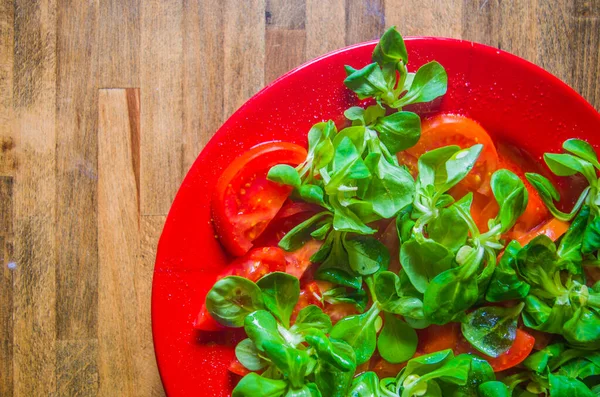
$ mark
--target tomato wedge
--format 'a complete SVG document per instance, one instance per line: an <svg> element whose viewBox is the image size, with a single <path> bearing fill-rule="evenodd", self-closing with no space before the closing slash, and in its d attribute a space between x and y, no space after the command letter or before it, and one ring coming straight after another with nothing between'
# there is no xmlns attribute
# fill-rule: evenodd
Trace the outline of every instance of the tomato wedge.
<svg viewBox="0 0 600 397"><path fill-rule="evenodd" d="M246 375L251 372L251 371L242 365L240 361L236 358L234 358L230 364L228 368L228 370L232 373L241 377L245 376Z"/></svg>
<svg viewBox="0 0 600 397"><path fill-rule="evenodd" d="M271 167L278 164L285 164L296 166L305 160L307 154L305 149L295 144L282 142L268 142L254 147L235 159L223 172L217 183L211 203L212 214L217 236L224 247L234 256L242 256L253 247L253 241L259 237L282 206L291 192L291 187L278 184L267 180L266 176Z"/></svg>
<svg viewBox="0 0 600 397"><path fill-rule="evenodd" d="M506 145L498 145L498 152L500 157L499 168L503 168L513 172L523 181L528 192L528 204L523 214L520 216L512 230L517 235L527 232L539 225L549 218L550 214L537 192L527 180L525 176L525 170L535 170L535 172L541 172L539 165L525 152L517 148Z"/></svg>
<svg viewBox="0 0 600 397"><path fill-rule="evenodd" d="M535 343L535 338L526 332L520 329L517 329L515 342L507 352L495 358L489 357L477 352L478 355L487 360L495 372L503 371L519 364L526 359L531 352Z"/></svg>
<svg viewBox="0 0 600 397"><path fill-rule="evenodd" d="M474 354L483 358L491 365L495 372L499 372L515 366L523 361L531 352L535 342L535 338L524 330L517 329L516 338L513 344L509 350L498 357L494 358L483 354L472 347L469 342L465 340L461 333L460 324L456 323L451 323L441 326L431 326L417 332L419 336L419 342L417 354L426 354L447 349L453 349L455 354L461 354L463 353Z"/></svg>
<svg viewBox="0 0 600 397"><path fill-rule="evenodd" d="M444 325L432 325L426 328L417 331L419 344L418 342L417 351L421 354L427 354L448 349L456 350L462 337L459 323L449 323Z"/></svg>
<svg viewBox="0 0 600 397"><path fill-rule="evenodd" d="M298 314L300 310L310 305L315 305L319 307L323 308L323 304L321 300L321 292L319 287L316 282L312 281L303 287L300 292L299 299L292 313L292 321L294 321Z"/></svg>
<svg viewBox="0 0 600 397"><path fill-rule="evenodd" d="M519 242L523 246L527 244L536 237L543 234L547 236L554 241L555 241L560 237L567 231L569 227L569 223L553 218L552 219L539 226L536 228L525 233L513 232L511 235L511 237Z"/></svg>
<svg viewBox="0 0 600 397"><path fill-rule="evenodd" d="M311 217L318 212L323 210L322 207L315 205L302 202L295 202L288 200L268 225L264 232L253 242L258 246L276 246L283 237L293 228Z"/></svg>
<svg viewBox="0 0 600 397"><path fill-rule="evenodd" d="M312 240L308 240L302 247L295 251L285 253L286 263L287 261L286 273L290 274L300 279L301 279L311 264L310 258L319 250L323 243L322 241Z"/></svg>
<svg viewBox="0 0 600 397"><path fill-rule="evenodd" d="M399 162L407 165L413 174L416 174L418 158L424 153L437 148L450 145L457 145L464 149L478 143L484 145L480 156L471 172L454 188L455 197L459 198L472 190L489 196L490 192L489 182L491 175L497 168L498 156L493 141L485 130L476 122L464 116L449 114L442 114L426 120L422 124L421 138L416 145L398 154Z"/></svg>
<svg viewBox="0 0 600 397"><path fill-rule="evenodd" d="M254 282L271 272L284 271L286 266L286 261L284 251L277 247L263 247L250 250L246 255L235 260L224 269L217 277L218 280L227 276L237 276L244 277ZM203 331L216 331L224 328L213 319L206 308L205 304L203 304L198 315L194 323L194 328Z"/></svg>

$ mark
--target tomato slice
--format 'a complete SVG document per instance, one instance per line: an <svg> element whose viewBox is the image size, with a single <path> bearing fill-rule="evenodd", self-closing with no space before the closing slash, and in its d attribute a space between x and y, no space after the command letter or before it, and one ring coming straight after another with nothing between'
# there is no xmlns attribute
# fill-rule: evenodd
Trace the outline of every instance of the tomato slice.
<svg viewBox="0 0 600 397"><path fill-rule="evenodd" d="M519 364L526 359L531 352L535 343L535 338L523 330L517 329L515 342L507 352L495 358L489 357L477 352L478 355L487 360L495 372L503 371Z"/></svg>
<svg viewBox="0 0 600 397"><path fill-rule="evenodd" d="M493 141L485 130L476 122L466 117L452 114L442 114L426 120L422 124L421 138L416 145L398 154L399 161L407 165L415 176L417 169L417 160L424 153L437 148L450 145L457 145L464 149L478 143L485 145L472 171L453 189L454 197L459 198L471 191L477 191L485 195L490 195L489 181L492 173L497 169L498 156Z"/></svg>
<svg viewBox="0 0 600 397"><path fill-rule="evenodd" d="M308 240L302 247L295 251L285 253L285 257L287 263L285 272L301 279L311 264L310 258L319 250L323 243L322 241L312 240Z"/></svg>
<svg viewBox="0 0 600 397"><path fill-rule="evenodd" d="M311 217L318 212L323 210L322 207L315 205L302 202L295 202L288 200L282 207L267 227L260 237L255 240L255 245L260 246L276 246L283 237L293 228Z"/></svg>
<svg viewBox="0 0 600 397"><path fill-rule="evenodd" d="M456 323L450 323L443 325L431 325L428 327L417 331L419 344L418 342L417 351L421 354L427 354L448 349L456 350L461 338L460 324Z"/></svg>
<svg viewBox="0 0 600 397"><path fill-rule="evenodd" d="M321 291L317 283L312 281L307 284L301 289L298 302L295 307L292 313L292 322L294 322L300 310L310 305L315 305L319 307L323 308L323 304L321 300Z"/></svg>
<svg viewBox="0 0 600 397"><path fill-rule="evenodd" d="M218 238L225 248L234 256L240 256L248 252L253 245L253 241L259 237L282 206L291 192L291 187L278 184L267 180L266 176L271 167L278 164L285 164L296 166L305 160L307 154L305 149L295 144L282 142L268 142L254 147L237 158L225 169L217 183L211 204L213 220Z"/></svg>
<svg viewBox="0 0 600 397"><path fill-rule="evenodd" d="M393 364L388 362L382 358L378 358L380 359L375 360L372 369L375 373L376 372L380 379L391 377L396 377L399 372L407 365L407 362L397 364ZM416 352L413 358L422 354Z"/></svg>
<svg viewBox="0 0 600 397"><path fill-rule="evenodd" d="M538 164L525 152L517 148L506 145L498 145L498 152L500 157L499 168L503 168L513 172L523 181L528 192L528 204L523 214L521 215L512 229L512 232L518 235L529 231L542 223L549 218L550 214L537 192L527 180L525 176L525 170L538 172L543 172Z"/></svg>
<svg viewBox="0 0 600 397"><path fill-rule="evenodd" d="M236 358L234 358L230 364L228 368L228 370L232 373L241 377L242 377L252 372L242 365L240 361Z"/></svg>
<svg viewBox="0 0 600 397"><path fill-rule="evenodd" d="M284 251L277 247L254 248L244 256L236 259L224 269L217 277L218 280L227 276L237 276L244 277L254 282L271 272L280 271L284 271L286 267L286 261ZM206 307L203 303L198 316L194 322L194 328L199 330L208 331L216 331L224 328L211 317Z"/></svg>
<svg viewBox="0 0 600 397"><path fill-rule="evenodd" d="M564 234L565 234L569 227L569 223L553 218L548 221L534 229L529 231L525 233L520 233L515 231L511 233L511 237L519 242L523 246L527 244L536 237L543 234L555 241Z"/></svg>
<svg viewBox="0 0 600 397"><path fill-rule="evenodd" d="M515 366L523 361L531 352L535 342L535 338L524 330L517 329L516 338L510 349L505 353L495 358L483 354L472 347L469 342L465 340L461 333L460 324L456 323L450 323L440 326L430 326L425 329L417 331L419 337L418 354L426 354L447 349L453 349L455 354L461 354L463 353L474 354L483 358L491 365L495 372L499 372Z"/></svg>

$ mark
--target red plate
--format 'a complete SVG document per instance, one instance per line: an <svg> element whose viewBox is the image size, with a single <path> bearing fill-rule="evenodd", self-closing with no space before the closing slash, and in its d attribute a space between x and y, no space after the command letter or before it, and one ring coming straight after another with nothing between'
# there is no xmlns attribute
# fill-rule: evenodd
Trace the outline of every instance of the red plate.
<svg viewBox="0 0 600 397"><path fill-rule="evenodd" d="M226 369L234 355L233 348L239 335L229 332L213 335L202 334L193 330L192 323L216 274L229 260L214 237L209 210L212 190L223 168L244 151L261 142L279 140L294 142L306 146L307 132L312 124L325 120L341 121L343 110L357 103L356 97L343 86L345 64L358 68L369 63L374 41L342 49L310 62L278 79L248 101L221 127L201 153L183 182L168 216L159 244L153 281L152 302L152 319L154 343L160 372L165 389L170 396L228 396L235 382ZM518 145L538 159L545 151L559 151L561 143L568 138L577 137L586 139L596 147L600 146L600 116L591 105L561 81L533 64L497 49L464 41L434 38L411 38L406 40L410 58L409 69L413 71L428 61L437 60L447 69L449 80L448 94L430 106L418 108L421 113L454 112L476 119L494 137Z"/></svg>

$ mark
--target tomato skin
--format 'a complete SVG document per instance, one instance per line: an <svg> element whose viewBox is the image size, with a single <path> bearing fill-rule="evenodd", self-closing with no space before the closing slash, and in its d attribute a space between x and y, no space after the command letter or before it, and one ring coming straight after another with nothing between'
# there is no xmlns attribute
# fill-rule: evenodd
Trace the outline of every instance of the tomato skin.
<svg viewBox="0 0 600 397"><path fill-rule="evenodd" d="M236 259L225 268L217 277L216 281L228 276L237 276L244 277L255 282L270 272L281 271L285 271L286 261L284 251L277 247L264 247L252 249L244 256ZM211 317L204 303L203 304L193 325L195 329L205 331L215 331L222 330L224 327Z"/></svg>
<svg viewBox="0 0 600 397"><path fill-rule="evenodd" d="M484 146L479 158L471 171L451 192L455 198L460 198L465 194L471 191L477 191L488 196L490 192L489 181L492 173L497 169L498 156L494 143L486 131L476 122L466 117L452 114L441 114L423 121L422 126L421 138L416 145L398 154L399 161L406 164L412 171L416 173L417 160L425 152L441 147L451 145L457 145L464 149L477 144L483 144Z"/></svg>
<svg viewBox="0 0 600 397"><path fill-rule="evenodd" d="M245 256L238 258L228 265L218 277L217 280L229 276L238 276L243 277L255 282L269 273L279 271L285 271L286 261L284 251L278 247L263 247L259 248L255 248L248 252Z"/></svg>
<svg viewBox="0 0 600 397"><path fill-rule="evenodd" d="M536 228L525 233L513 232L511 235L511 237L519 242L523 246L527 244L536 237L543 234L547 236L554 241L555 241L564 234L565 234L569 227L569 223L553 218L548 221L540 225Z"/></svg>
<svg viewBox="0 0 600 397"><path fill-rule="evenodd" d="M320 248L323 243L322 241L312 240L308 240L302 247L295 251L285 253L286 263L287 263L285 272L301 279L312 263L310 259Z"/></svg>
<svg viewBox="0 0 600 397"><path fill-rule="evenodd" d="M242 377L250 373L251 371L249 370L241 364L237 358L236 358L234 359L233 359L228 368L228 372L229 371L234 374L239 376Z"/></svg>
<svg viewBox="0 0 600 397"><path fill-rule="evenodd" d="M211 202L213 221L218 238L224 247L234 256L241 256L248 252L253 245L253 241L259 237L282 206L291 192L291 187L268 181L266 177L269 170L272 166L279 164L297 165L306 159L306 150L296 144L281 142L269 142L252 148L238 157L224 170L217 183Z"/></svg>
<svg viewBox="0 0 600 397"><path fill-rule="evenodd" d="M448 349L456 350L461 338L460 324L456 323L450 323L443 325L431 325L428 327L417 331L419 343L417 349L418 352L422 354L427 354Z"/></svg>
<svg viewBox="0 0 600 397"><path fill-rule="evenodd" d="M293 323L296 318L299 312L304 308L310 305L315 305L323 309L323 304L321 300L322 294L320 289L317 283L312 281L307 284L301 289L298 302L293 310L291 318Z"/></svg>
<svg viewBox="0 0 600 397"><path fill-rule="evenodd" d="M504 168L514 173L523 181L528 193L528 204L524 212L519 218L509 234L510 237L515 238L513 234L518 235L527 232L541 224L549 218L550 214L537 192L525 177L525 170L529 171L542 172L538 164L525 152L514 147L506 145L498 145L498 152L500 157L499 168ZM496 206L496 214L497 212L497 204Z"/></svg>
<svg viewBox="0 0 600 397"><path fill-rule="evenodd" d="M375 363L372 369L379 377L381 379L389 377L396 377L399 372L407 365L407 362L402 363L398 364L393 364L388 362L382 358L379 358ZM422 354L416 352L413 358L418 356Z"/></svg>
<svg viewBox="0 0 600 397"><path fill-rule="evenodd" d="M322 207L302 202L295 202L288 200L282 207L259 238L255 239L255 245L260 246L277 246L281 239L293 228L311 217L318 212L323 210Z"/></svg>
<svg viewBox="0 0 600 397"><path fill-rule="evenodd" d="M531 352L535 342L535 338L524 330L517 329L515 342L507 352L495 358L487 356L473 348L467 340L462 336L460 324L456 323L449 323L441 326L431 326L422 330L417 330L419 338L419 343L417 351L418 355L431 353L447 349L453 349L454 353L458 355L463 353L474 354L485 359L491 365L495 372L499 372L515 366L523 361Z"/></svg>
<svg viewBox="0 0 600 397"><path fill-rule="evenodd" d="M535 338L523 330L517 329L516 337L515 341L509 350L505 353L495 358L489 357L477 352L478 355L486 359L495 372L503 371L519 364L526 359L533 349L535 342Z"/></svg>
<svg viewBox="0 0 600 397"><path fill-rule="evenodd" d="M355 305L348 303L343 303L329 304L325 303L324 311L331 319L333 324L335 324L342 319L349 316L359 314L359 313Z"/></svg>

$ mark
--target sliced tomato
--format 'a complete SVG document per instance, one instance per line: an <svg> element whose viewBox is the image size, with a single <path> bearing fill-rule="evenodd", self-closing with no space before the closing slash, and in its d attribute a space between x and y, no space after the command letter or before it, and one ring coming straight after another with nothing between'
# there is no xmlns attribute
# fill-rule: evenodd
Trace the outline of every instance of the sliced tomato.
<svg viewBox="0 0 600 397"><path fill-rule="evenodd" d="M564 234L565 234L569 227L569 223L553 218L548 221L540 225L536 228L525 233L522 233L515 231L510 234L512 238L516 240L523 246L527 244L536 237L543 234L547 236L554 241L555 241Z"/></svg>
<svg viewBox="0 0 600 397"><path fill-rule="evenodd" d="M422 124L421 138L416 145L398 154L399 161L407 165L415 175L418 158L424 153L437 148L450 145L457 145L463 148L471 147L475 144L483 144L484 146L480 156L471 172L450 192L458 198L471 191L477 191L488 196L490 192L489 182L491 175L497 168L498 156L493 141L480 124L466 117L452 114L442 114L426 120Z"/></svg>
<svg viewBox="0 0 600 397"><path fill-rule="evenodd" d="M323 304L321 300L321 292L319 287L316 282L312 281L307 284L301 289L298 302L295 307L292 313L292 321L294 321L299 311L306 307L310 305L315 305L322 308Z"/></svg>
<svg viewBox="0 0 600 397"><path fill-rule="evenodd" d="M389 222L381 228L379 230L379 235L375 237L381 242L388 248L390 256L390 263L387 269L391 271L397 273L401 267L399 259L400 242L399 240L395 218L391 222Z"/></svg>
<svg viewBox="0 0 600 397"><path fill-rule="evenodd" d="M245 367L237 359L236 357L235 359L233 359L228 368L228 370L232 373L241 377L245 376L246 375L251 372Z"/></svg>
<svg viewBox="0 0 600 397"><path fill-rule="evenodd" d="M535 340L533 348L536 350L541 350L548 346L553 339L554 335L549 333L529 328L525 328L526 332L532 336Z"/></svg>
<svg viewBox="0 0 600 397"><path fill-rule="evenodd" d="M359 314L358 310L356 309L355 305L348 303L342 303L330 304L326 303L324 308L324 312L329 315L331 319L333 324L337 323L339 321L344 318L352 315Z"/></svg>
<svg viewBox="0 0 600 397"><path fill-rule="evenodd" d="M471 208L471 214L478 228L482 232L489 231L488 221L496 217L499 209L498 205L496 201L492 196L488 196L475 192L473 196L473 202Z"/></svg>
<svg viewBox="0 0 600 397"><path fill-rule="evenodd" d="M295 202L288 200L282 207L259 238L255 239L255 244L259 246L276 246L283 237L293 228L311 217L318 212L323 210L322 207L302 202Z"/></svg>
<svg viewBox="0 0 600 397"><path fill-rule="evenodd" d="M270 272L281 271L285 271L286 265L286 261L284 251L277 247L263 247L253 249L244 256L236 259L224 269L217 277L218 280L227 276L237 276L244 277L255 282ZM216 331L224 328L212 318L203 303L197 318L194 323L194 328L205 331Z"/></svg>
<svg viewBox="0 0 600 397"><path fill-rule="evenodd" d="M424 329L417 330L418 338L418 344L417 351L422 354L427 354L443 350L450 349L456 350L461 338L460 324L456 323L449 323L444 325L432 325Z"/></svg>
<svg viewBox="0 0 600 397"><path fill-rule="evenodd" d="M310 258L319 250L323 243L322 241L318 241L313 239L306 242L302 247L295 251L285 253L286 263L286 272L300 279L301 279L311 264Z"/></svg>
<svg viewBox="0 0 600 397"><path fill-rule="evenodd" d="M535 343L535 338L524 330L517 329L516 338L514 343L508 351L498 357L494 358L484 355L478 352L475 353L487 360L494 370L494 372L500 372L515 366L524 361L531 352Z"/></svg>
<svg viewBox="0 0 600 397"><path fill-rule="evenodd" d="M372 371L376 372L380 379L391 377L396 377L399 372L407 365L407 362L402 363L398 364L393 364L388 362L382 358L378 358L374 363L372 367ZM413 358L418 356L422 354L416 352Z"/></svg>
<svg viewBox="0 0 600 397"><path fill-rule="evenodd" d="M537 192L527 180L525 176L525 171L530 172L542 172L539 165L532 159L530 155L518 148L504 144L498 146L499 159L499 168L503 168L513 172L523 181L528 192L528 204L523 214L521 215L512 229L512 232L519 234L525 233L529 231L547 220L550 216L549 212Z"/></svg>
<svg viewBox="0 0 600 397"><path fill-rule="evenodd" d="M503 371L520 363L529 355L533 348L535 342L535 338L524 330L517 329L515 342L507 352L495 358L483 354L472 347L469 342L465 340L461 333L460 324L456 323L451 323L441 326L431 326L422 330L417 330L419 338L418 353L425 354L452 348L455 354L460 354L465 353L477 355L487 360L495 372Z"/></svg>
<svg viewBox="0 0 600 397"><path fill-rule="evenodd" d="M218 238L224 247L234 256L240 256L249 251L255 241L263 232L287 199L292 190L289 186L281 185L267 180L266 176L271 167L278 164L299 165L306 157L306 150L296 144L281 142L268 142L254 147L235 159L223 172L217 183L211 203L213 219Z"/></svg>

